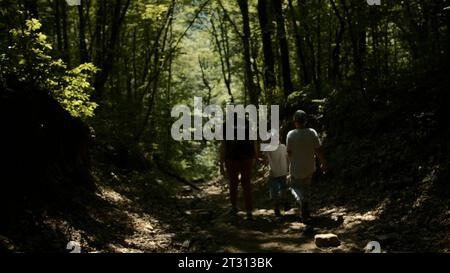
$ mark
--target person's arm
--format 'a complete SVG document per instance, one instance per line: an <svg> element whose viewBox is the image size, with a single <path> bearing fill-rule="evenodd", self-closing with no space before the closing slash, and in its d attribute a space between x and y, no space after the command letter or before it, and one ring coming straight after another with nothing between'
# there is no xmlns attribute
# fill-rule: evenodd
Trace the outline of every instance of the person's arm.
<svg viewBox="0 0 450 273"><path fill-rule="evenodd" d="M289 163L289 161L292 156L292 150L291 143L289 137L289 133L286 139L286 148L288 160Z"/></svg>
<svg viewBox="0 0 450 273"><path fill-rule="evenodd" d="M291 169L292 151L292 145L289 138L289 133L288 136L286 138L286 157L288 169L289 175L288 173L288 177L290 177L292 176L291 171L292 171Z"/></svg>
<svg viewBox="0 0 450 273"><path fill-rule="evenodd" d="M325 152L323 147L321 146L318 148L316 148L315 153L320 162L321 166L320 166L323 173L327 173L328 171L328 164L325 156Z"/></svg>
<svg viewBox="0 0 450 273"><path fill-rule="evenodd" d="M328 164L325 156L325 152L320 139L317 132L313 129L309 129L313 132L314 136L314 142L315 154L317 158L318 158L320 163L320 167L323 173L327 173L328 171Z"/></svg>
<svg viewBox="0 0 450 273"><path fill-rule="evenodd" d="M288 171L289 170L290 162L290 157L288 153L286 153L285 157L286 155L286 163L288 167Z"/></svg>

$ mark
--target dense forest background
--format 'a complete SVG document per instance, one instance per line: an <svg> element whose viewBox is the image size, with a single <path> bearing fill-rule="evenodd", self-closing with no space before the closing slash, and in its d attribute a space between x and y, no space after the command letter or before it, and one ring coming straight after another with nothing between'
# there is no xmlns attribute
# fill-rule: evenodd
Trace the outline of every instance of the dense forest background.
<svg viewBox="0 0 450 273"><path fill-rule="evenodd" d="M83 247L102 250L117 232L92 212L92 208L106 206L98 200L99 193L110 187L133 188L150 209L159 210L161 221L180 207L170 208L167 216L158 208L177 201L176 189L187 185L191 190L219 177L217 165L217 142L176 142L171 137L171 108L178 104L192 105L194 96L202 97L205 105L234 103L261 105L280 104L284 135L292 127L291 116L298 109L305 109L311 116L310 125L320 131L332 169L330 175L318 177L330 204L362 208L383 207L379 218L386 241L394 241L392 249L403 250L448 251L450 243L449 176L450 129L448 104L450 51L450 2L446 0L382 1L380 6L369 6L366 1L332 0L207 0L201 1L171 0L81 0L80 6L69 6L64 0L2 0L0 5L0 118L2 127L0 180L1 248L7 251L61 251L76 229L83 239ZM264 177L264 168L259 166L255 176Z"/></svg>

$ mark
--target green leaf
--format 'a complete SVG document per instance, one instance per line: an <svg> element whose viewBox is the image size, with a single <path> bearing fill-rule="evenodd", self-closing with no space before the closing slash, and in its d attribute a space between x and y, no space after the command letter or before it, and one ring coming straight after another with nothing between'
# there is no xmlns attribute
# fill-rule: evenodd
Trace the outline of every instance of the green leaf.
<svg viewBox="0 0 450 273"><path fill-rule="evenodd" d="M33 18L30 20L26 20L26 25L29 31L35 31L39 30L42 26L42 25L39 21L39 20Z"/></svg>

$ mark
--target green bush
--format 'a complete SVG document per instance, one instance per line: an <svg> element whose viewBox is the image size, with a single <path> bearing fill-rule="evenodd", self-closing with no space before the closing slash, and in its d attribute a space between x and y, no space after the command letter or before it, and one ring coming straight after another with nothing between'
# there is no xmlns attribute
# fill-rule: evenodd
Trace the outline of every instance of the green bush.
<svg viewBox="0 0 450 273"><path fill-rule="evenodd" d="M93 64L89 63L82 64L74 69L68 69L65 63L60 59L55 59L49 54L52 49L52 45L47 42L47 36L39 31L41 27L41 23L37 19L26 20L26 27L11 29L10 33L12 44L1 50L6 53L0 54L0 77L4 78L8 76L13 77L22 82L29 82L37 85L44 90L48 90L51 96L57 100L61 105L65 109L73 116L83 118L92 117L98 105L90 100L90 94L94 91L90 83L90 79L98 70Z"/></svg>

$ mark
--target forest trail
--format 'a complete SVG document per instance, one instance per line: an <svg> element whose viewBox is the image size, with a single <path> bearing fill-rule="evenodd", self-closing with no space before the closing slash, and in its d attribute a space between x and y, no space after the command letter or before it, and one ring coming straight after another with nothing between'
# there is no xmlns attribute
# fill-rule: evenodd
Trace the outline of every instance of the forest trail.
<svg viewBox="0 0 450 273"><path fill-rule="evenodd" d="M283 213L283 217L276 217L268 199L266 176L260 175L260 178L253 181L254 202L254 219L250 221L246 220L244 211L240 211L237 216L229 216L228 183L223 177L197 184L201 190L196 190L188 186L179 186L172 200L155 200L146 184L134 183L123 176L117 176L121 181L115 185L101 186L98 195L99 199L87 210L96 223L86 222L77 224L83 227L83 231L71 230L73 240L81 240L83 248L88 252L115 252L124 253L157 252L177 252L260 253L269 252L312 253L363 252L367 243L376 239L365 232L370 229L370 222L376 218L376 211L368 211L363 213L328 204L327 196L331 194L333 186L317 180L313 188L312 219L308 225L298 222L296 207ZM338 235L341 242L340 247L318 248L314 242L314 235L332 233ZM240 188L239 207L243 207ZM294 201L290 199L293 206Z"/></svg>
<svg viewBox="0 0 450 273"><path fill-rule="evenodd" d="M185 191L181 193L183 201L186 205L186 213L199 228L201 236L197 236L192 242L188 240L184 243L192 251L200 251L206 247L208 251L237 253L244 252L285 252L294 253L311 252L315 253L364 252L364 248L369 241L376 239L367 237L362 230L368 228L371 220L375 219L376 211L370 211L363 214L350 211L343 207L327 206L327 185L319 182L314 188L313 212L311 221L306 225L298 221L296 207L284 213L282 217L276 217L268 199L267 186L267 179L263 177L254 182L254 219L250 221L246 220L244 211L240 211L237 216L230 216L228 212L230 207L228 199L228 191L227 182L222 179L211 181L201 186L202 191L197 193L185 186ZM314 244L314 235L319 234L327 234L330 233L337 234L342 243L339 247L319 248ZM294 204L292 197L290 202ZM240 207L244 207L241 202Z"/></svg>
<svg viewBox="0 0 450 273"><path fill-rule="evenodd" d="M2 246L12 251L23 252L40 250L46 252L66 252L65 248L68 241L75 241L81 244L82 252L97 253L249 253L363 253L367 244L372 241L379 241L383 252L406 252L421 249L427 250L426 246L433 242L432 249L444 249L448 242L445 233L431 232L428 226L411 224L405 225L400 222L405 216L402 206L395 206L396 211L374 193L370 196L358 189L343 188L331 177L317 177L313 180L312 195L312 220L306 225L298 221L295 208L284 213L282 217L276 217L268 200L267 183L267 175L258 171L253 182L254 204L254 221L245 221L245 213L241 211L234 217L229 215L228 182L221 177L207 181L195 183L201 190L194 189L158 172L150 172L145 175L138 173L99 175L98 189L95 195L87 195L79 199L71 210L76 213L67 214L62 210L44 212L38 217L25 217L20 226L12 227L11 232L5 232L6 237L0 235ZM335 233L341 241L339 247L320 248L315 245L314 235ZM341 193L350 194L350 201L339 201ZM166 193L161 187L162 183L168 183L173 188ZM243 208L240 188L239 208ZM40 224L34 226L28 222L33 221Z"/></svg>

